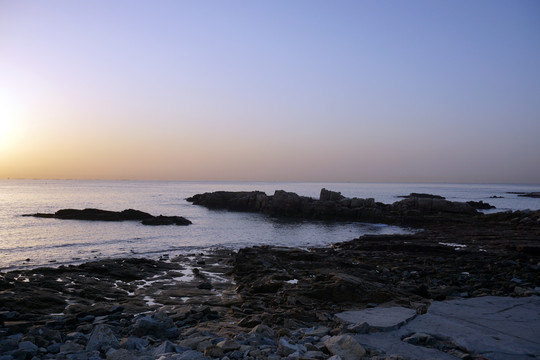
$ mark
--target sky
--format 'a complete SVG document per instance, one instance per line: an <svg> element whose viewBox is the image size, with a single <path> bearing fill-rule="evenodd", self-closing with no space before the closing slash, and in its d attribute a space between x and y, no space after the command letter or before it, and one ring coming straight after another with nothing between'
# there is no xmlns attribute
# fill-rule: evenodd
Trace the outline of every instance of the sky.
<svg viewBox="0 0 540 360"><path fill-rule="evenodd" d="M248 1L171 1L167 0L61 1L0 0L0 178L270 181L521 183L540 184L540 2L535 0L339 1L296 0Z"/></svg>

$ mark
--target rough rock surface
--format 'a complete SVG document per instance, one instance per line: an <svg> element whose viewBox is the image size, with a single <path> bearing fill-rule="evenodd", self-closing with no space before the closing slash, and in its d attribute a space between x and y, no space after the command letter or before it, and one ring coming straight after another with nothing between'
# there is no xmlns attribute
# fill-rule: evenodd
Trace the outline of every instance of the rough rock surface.
<svg viewBox="0 0 540 360"><path fill-rule="evenodd" d="M369 330L382 331L386 331L396 329L414 318L417 314L415 310L398 306L399 307L389 307L391 308L378 307L357 311L352 310L339 313L335 315L336 319L347 324L366 324Z"/></svg>
<svg viewBox="0 0 540 360"><path fill-rule="evenodd" d="M536 296L521 298L487 296L469 299L461 299L432 303L427 313L417 317L399 329L388 332L355 335L356 339L365 346L397 352L406 358L417 359L430 358L447 359L464 358L465 354L473 353L479 358L498 360L509 359L531 359L540 357L540 340L538 336L540 324L533 314L540 312L540 297ZM391 311L392 307L381 311Z"/></svg>
<svg viewBox="0 0 540 360"><path fill-rule="evenodd" d="M0 360L22 359L219 359L223 360L304 359L343 359L349 350L357 349L355 358L376 360L408 358L466 359L475 358L500 359L503 352L510 358L538 357L537 324L526 323L537 318L540 287L540 225L538 211L520 211L477 216L464 220L425 223L424 230L410 235L365 236L352 241L319 248L299 249L266 246L242 249L237 252L222 250L207 254L190 254L165 261L142 259L109 259L73 266L13 271L0 274ZM336 314L351 311L383 312L398 306L417 316L396 330L381 331L364 322L346 324L336 320ZM243 201L264 204L262 196L247 194ZM294 195L282 194L286 205L298 200ZM437 326L445 319L452 320L454 325ZM504 327L502 332L495 329L497 323ZM466 341L479 337L475 345ZM330 198L340 198L334 194L324 194ZM358 203L371 203L357 198Z"/></svg>

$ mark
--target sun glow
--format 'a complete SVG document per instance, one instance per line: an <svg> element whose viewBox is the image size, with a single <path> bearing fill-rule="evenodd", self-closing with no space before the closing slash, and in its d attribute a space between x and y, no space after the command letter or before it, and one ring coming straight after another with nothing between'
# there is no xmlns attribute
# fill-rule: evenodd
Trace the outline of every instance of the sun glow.
<svg viewBox="0 0 540 360"><path fill-rule="evenodd" d="M10 148L14 145L21 134L21 130L23 126L24 119L22 108L18 102L3 95L0 99L0 152Z"/></svg>

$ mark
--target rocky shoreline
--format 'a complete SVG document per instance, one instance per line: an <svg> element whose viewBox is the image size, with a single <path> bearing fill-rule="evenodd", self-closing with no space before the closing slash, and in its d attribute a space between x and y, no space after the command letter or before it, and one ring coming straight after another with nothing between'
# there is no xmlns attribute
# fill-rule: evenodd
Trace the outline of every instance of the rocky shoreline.
<svg viewBox="0 0 540 360"><path fill-rule="evenodd" d="M448 301L490 298L537 299L540 294L540 211L521 211L484 215L473 212L452 217L430 211L421 231L411 235L364 236L351 241L320 248L303 249L261 246L234 251L223 249L206 254L197 253L168 259L108 259L72 266L13 271L0 274L0 360L25 359L219 359L223 360L256 359L403 359L414 358L469 359L496 358L451 337L412 331L392 341L422 350L424 355L413 355L396 346L379 346L372 340L430 313L433 304ZM392 313L393 324L382 326L369 321L351 322L349 316L362 316L379 311L378 319ZM540 344L533 344L513 358L540 358Z"/></svg>

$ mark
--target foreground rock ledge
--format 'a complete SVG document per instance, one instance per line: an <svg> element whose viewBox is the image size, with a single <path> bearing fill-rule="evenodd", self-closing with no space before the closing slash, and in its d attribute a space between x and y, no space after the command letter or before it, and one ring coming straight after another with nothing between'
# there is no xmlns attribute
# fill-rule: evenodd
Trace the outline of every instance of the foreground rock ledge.
<svg viewBox="0 0 540 360"><path fill-rule="evenodd" d="M154 216L148 213L132 209L127 209L120 212L105 210L88 208L83 210L73 209L62 209L57 211L53 214L43 213L27 214L22 216L29 216L43 218L53 218L67 220L107 221L139 221L144 225L189 225L193 223L189 220L180 216Z"/></svg>

